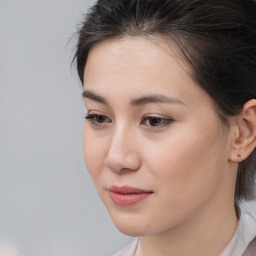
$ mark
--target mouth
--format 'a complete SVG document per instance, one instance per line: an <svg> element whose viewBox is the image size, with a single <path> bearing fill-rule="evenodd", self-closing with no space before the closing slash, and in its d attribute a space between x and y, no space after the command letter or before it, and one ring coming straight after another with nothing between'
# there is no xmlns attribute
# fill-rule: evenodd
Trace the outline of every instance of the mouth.
<svg viewBox="0 0 256 256"><path fill-rule="evenodd" d="M154 192L151 191L143 190L136 188L128 186L124 186L120 187L116 186L112 186L108 189L109 191L109 193L112 200L116 205L125 207L126 206L131 206L136 204L140 202L149 196Z"/></svg>

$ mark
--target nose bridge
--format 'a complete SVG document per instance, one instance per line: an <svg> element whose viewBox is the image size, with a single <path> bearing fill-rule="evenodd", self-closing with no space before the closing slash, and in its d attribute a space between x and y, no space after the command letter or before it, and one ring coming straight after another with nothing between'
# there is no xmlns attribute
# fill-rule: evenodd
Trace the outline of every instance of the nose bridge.
<svg viewBox="0 0 256 256"><path fill-rule="evenodd" d="M116 151L119 153L123 153L127 150L128 150L129 145L127 144L128 140L128 139L130 135L129 129L123 124L124 125L120 125L115 128L112 135L112 140L110 150L111 151L115 152Z"/></svg>
<svg viewBox="0 0 256 256"><path fill-rule="evenodd" d="M125 170L128 171L134 171L139 168L140 162L139 155L135 143L136 139L136 135L132 128L128 128L130 127L124 123L118 125L113 129L112 134L111 140L108 152L106 158L105 163L107 167L111 170L115 172L120 172Z"/></svg>

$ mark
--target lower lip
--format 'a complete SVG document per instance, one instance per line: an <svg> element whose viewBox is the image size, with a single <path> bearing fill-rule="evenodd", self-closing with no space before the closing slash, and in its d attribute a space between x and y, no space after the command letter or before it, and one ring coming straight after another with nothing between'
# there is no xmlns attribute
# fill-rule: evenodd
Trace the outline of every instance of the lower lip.
<svg viewBox="0 0 256 256"><path fill-rule="evenodd" d="M110 191L110 196L114 203L120 206L131 206L139 202L148 197L151 193L142 193L126 194L122 194Z"/></svg>

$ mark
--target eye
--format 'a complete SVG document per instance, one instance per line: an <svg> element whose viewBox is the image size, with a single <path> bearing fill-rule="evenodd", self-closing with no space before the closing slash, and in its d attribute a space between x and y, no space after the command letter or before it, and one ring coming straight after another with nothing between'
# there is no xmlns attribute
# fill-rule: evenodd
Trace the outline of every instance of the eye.
<svg viewBox="0 0 256 256"><path fill-rule="evenodd" d="M174 120L170 118L165 118L152 116L148 116L143 119L141 123L147 125L145 126L158 127L162 127L169 124Z"/></svg>
<svg viewBox="0 0 256 256"><path fill-rule="evenodd" d="M85 118L91 122L95 125L100 125L104 124L112 122L111 121L111 119L104 115L96 114L87 114Z"/></svg>

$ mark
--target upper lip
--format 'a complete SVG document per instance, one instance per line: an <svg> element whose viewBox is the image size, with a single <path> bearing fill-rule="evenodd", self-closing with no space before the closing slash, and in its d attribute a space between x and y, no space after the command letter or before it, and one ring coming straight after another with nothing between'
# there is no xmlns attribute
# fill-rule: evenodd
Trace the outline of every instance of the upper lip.
<svg viewBox="0 0 256 256"><path fill-rule="evenodd" d="M127 186L114 186L116 185L109 187L108 191L109 190L111 192L123 194L131 194L148 193L152 193L152 191L144 190L133 187Z"/></svg>

